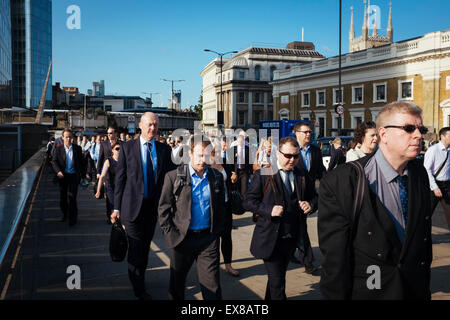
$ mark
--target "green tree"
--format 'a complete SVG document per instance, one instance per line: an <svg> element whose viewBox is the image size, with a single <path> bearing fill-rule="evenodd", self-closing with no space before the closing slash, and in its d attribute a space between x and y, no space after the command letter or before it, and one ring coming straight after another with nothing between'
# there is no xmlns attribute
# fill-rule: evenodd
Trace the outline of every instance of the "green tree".
<svg viewBox="0 0 450 320"><path fill-rule="evenodd" d="M203 99L203 94L201 93L199 100L197 105L193 106L193 111L196 112L200 120L202 120L202 115Z"/></svg>

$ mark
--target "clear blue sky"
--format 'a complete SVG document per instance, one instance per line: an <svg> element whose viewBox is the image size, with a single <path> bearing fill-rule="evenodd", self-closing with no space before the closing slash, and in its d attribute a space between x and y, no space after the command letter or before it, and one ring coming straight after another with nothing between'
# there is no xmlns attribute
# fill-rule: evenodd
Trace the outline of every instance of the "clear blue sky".
<svg viewBox="0 0 450 320"><path fill-rule="evenodd" d="M182 108L196 104L200 95L202 86L201 71L216 55L202 51L206 48L221 52L246 49L251 46L259 46L284 48L288 42L301 40L301 28L305 29L305 41L312 41L319 52L328 57L338 55L339 51L338 31L339 23L339 0L229 0L225 1L187 0L53 0L53 82L60 82L64 86L77 86L84 94L94 81L105 80L106 94L135 95L146 96L141 92L158 92L162 94L163 106L167 106L171 88L170 82L162 82L160 78L186 80L175 84L174 89L182 89ZM449 29L450 0L419 1L415 0L392 0L394 41L404 40L431 32ZM364 10L362 0L343 0L342 33L342 53L348 53L348 36L350 21L350 6L354 6L355 34L360 37ZM69 15L65 10L71 5L78 5L81 10L81 30L70 30L65 26ZM369 4L379 6L381 11L381 27L378 20L379 33L385 36L389 10L389 0L372 0ZM152 95L156 105L160 104L159 95Z"/></svg>

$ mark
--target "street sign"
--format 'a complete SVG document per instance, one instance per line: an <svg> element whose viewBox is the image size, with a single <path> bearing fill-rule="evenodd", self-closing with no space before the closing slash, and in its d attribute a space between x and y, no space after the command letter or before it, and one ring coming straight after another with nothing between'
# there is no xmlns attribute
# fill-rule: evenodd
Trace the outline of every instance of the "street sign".
<svg viewBox="0 0 450 320"><path fill-rule="evenodd" d="M344 113L344 109L343 105L339 104L338 104L335 109L336 112L339 116L343 114Z"/></svg>
<svg viewBox="0 0 450 320"><path fill-rule="evenodd" d="M135 116L133 115L129 115L128 118L128 122L133 122L134 124L135 120Z"/></svg>

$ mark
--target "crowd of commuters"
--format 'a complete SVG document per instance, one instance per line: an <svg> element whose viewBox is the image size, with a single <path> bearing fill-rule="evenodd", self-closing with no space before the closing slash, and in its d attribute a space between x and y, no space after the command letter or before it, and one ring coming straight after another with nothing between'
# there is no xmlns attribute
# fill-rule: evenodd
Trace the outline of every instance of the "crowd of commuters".
<svg viewBox="0 0 450 320"><path fill-rule="evenodd" d="M192 265L196 264L203 299L222 299L221 283L219 270L221 251L226 273L239 278L240 272L232 267L232 236L234 207L233 196L240 195L244 209L253 213L255 225L249 249L254 258L262 259L267 273L266 300L286 299L286 273L289 262L304 264L306 273L312 274L318 271L308 233L307 216L317 212L319 245L323 257L320 286L323 297L329 299L430 299L431 231L431 216L437 204L441 203L450 227L450 166L448 158L450 143L450 127L442 128L439 133L440 142L427 149L424 162L417 159L427 130L422 123L422 111L417 105L407 102L395 102L385 106L380 112L376 122L369 121L358 124L348 148L344 148L339 137L332 141L330 165L327 170L323 164L321 149L311 142L312 128L307 122L296 123L292 135L273 142L271 137L261 140L254 156L250 151L250 141L243 130L238 134L235 141L211 139L203 135L163 138L158 133L158 115L148 112L143 115L139 124L140 134L133 136L108 127L107 136L77 137L69 130L64 130L62 138L49 142L49 157L60 184L60 204L64 219L74 226L77 216L76 198L78 186L96 182L95 197L100 199L105 189L107 223L113 223L119 218L125 227L128 239L128 273L136 298L152 299L145 286L145 273L151 241L158 221L170 253L170 272L169 299L184 300L186 277ZM373 290L368 284L367 266L378 266L381 273L380 286Z"/></svg>

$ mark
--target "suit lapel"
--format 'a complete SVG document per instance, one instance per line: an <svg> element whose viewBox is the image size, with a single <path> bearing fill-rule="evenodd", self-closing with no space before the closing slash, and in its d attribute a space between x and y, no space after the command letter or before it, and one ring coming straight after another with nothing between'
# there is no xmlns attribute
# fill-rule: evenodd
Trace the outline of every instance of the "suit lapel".
<svg viewBox="0 0 450 320"><path fill-rule="evenodd" d="M303 189L302 191L301 175L298 168L296 167L295 166L293 171L294 175L294 179L295 189L297 195L297 199L298 199L301 201L303 201L302 194Z"/></svg>
<svg viewBox="0 0 450 320"><path fill-rule="evenodd" d="M378 214L377 218L380 223L381 228L383 229L388 239L392 246L397 248L400 253L402 245L398 237L393 220L392 219L382 203L378 197L370 191L370 196L375 198L376 210Z"/></svg>
<svg viewBox="0 0 450 320"><path fill-rule="evenodd" d="M162 169L162 149L159 143L160 142L155 141L155 145L157 156L157 165L156 172L155 181L157 181Z"/></svg>
<svg viewBox="0 0 450 320"><path fill-rule="evenodd" d="M214 183L214 173L212 172L212 168L208 167L207 177L209 185L210 193L210 216L211 230L213 230L213 225L215 210L215 204L217 203L216 198L216 193L214 189L215 188Z"/></svg>
<svg viewBox="0 0 450 320"><path fill-rule="evenodd" d="M139 169L139 173L140 172L142 173L139 175L142 182L142 186L144 183L144 174L143 170L142 158L141 147L140 138L134 140L132 141L136 144L132 147L134 148L134 152L136 156L137 165Z"/></svg>

